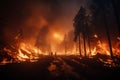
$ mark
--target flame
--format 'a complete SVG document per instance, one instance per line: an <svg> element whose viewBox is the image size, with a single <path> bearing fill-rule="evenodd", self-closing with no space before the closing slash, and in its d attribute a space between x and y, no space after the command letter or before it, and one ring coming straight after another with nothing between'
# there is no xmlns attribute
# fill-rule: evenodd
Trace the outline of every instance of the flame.
<svg viewBox="0 0 120 80"><path fill-rule="evenodd" d="M16 44L18 45L18 47L14 47L16 51L11 51L13 50L7 47L3 48L3 51L7 52L9 56L10 55L13 58L18 62L27 61L33 62L38 60L39 59L41 55L49 54L51 52L46 50L46 53L41 51L40 49L29 42L20 42ZM66 47L66 51L67 50L65 54L65 48L64 50L65 44L65 43L62 44L62 47L61 49L57 49L60 48L61 46L59 47L57 46L60 45L59 42L62 43L62 41L64 41L64 35L61 34L57 32L53 32L55 33L52 33L52 42L53 42L51 46L52 46L51 49L51 50L53 53L53 55L57 54L58 55L79 55L78 43L74 43L74 44L70 49ZM98 35L96 34L92 37L97 38L97 42L95 46L91 45L91 47L89 50L87 42L86 44L86 54L91 57L91 56L95 56L98 53L103 54L109 56L110 56L109 48L108 43L104 42L103 42L100 40L98 40ZM115 38L119 41L115 44L117 46L112 47L114 55L116 55L120 56L120 39L119 37ZM5 57L1 63L4 64L14 62L13 60L11 61L7 61L7 60ZM81 48L81 52L83 56L84 53L84 48ZM71 44L69 43L68 43L66 44ZM83 47L83 45L80 46Z"/></svg>
<svg viewBox="0 0 120 80"><path fill-rule="evenodd" d="M0 65L4 65L8 63L12 63L12 60L8 61L7 58L4 58L0 64Z"/></svg>
<svg viewBox="0 0 120 80"><path fill-rule="evenodd" d="M27 55L23 54L21 50L19 49L18 51L19 53L17 57L20 61L27 61L24 59L29 59L29 57Z"/></svg>
<svg viewBox="0 0 120 80"><path fill-rule="evenodd" d="M35 59L38 59L40 54L42 54L41 50L35 47L30 45L30 44L21 43L18 50L18 55L17 56L18 60L23 61Z"/></svg>
<svg viewBox="0 0 120 80"><path fill-rule="evenodd" d="M98 49L99 47L98 52L100 53L107 54L105 55L110 55L107 44L106 43L102 43L99 39L98 44Z"/></svg>
<svg viewBox="0 0 120 80"><path fill-rule="evenodd" d="M92 56L96 55L96 48L95 46L91 53Z"/></svg>
<svg viewBox="0 0 120 80"><path fill-rule="evenodd" d="M108 55L110 56L110 53L108 47L106 43L103 43L99 40L98 39L97 46L95 46L92 50L91 55L93 56L97 54L98 53Z"/></svg>

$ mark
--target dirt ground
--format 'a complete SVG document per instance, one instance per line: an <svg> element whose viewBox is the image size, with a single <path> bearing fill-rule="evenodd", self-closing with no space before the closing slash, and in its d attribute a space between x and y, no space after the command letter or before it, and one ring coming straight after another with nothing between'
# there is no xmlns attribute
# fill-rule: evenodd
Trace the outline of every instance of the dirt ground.
<svg viewBox="0 0 120 80"><path fill-rule="evenodd" d="M120 67L119 65L111 64L103 62L102 63L102 59L90 58L82 58L78 56L44 56L41 58L36 62L27 62L15 63L11 63L4 65L0 65L0 80L120 80L119 73L120 75Z"/></svg>

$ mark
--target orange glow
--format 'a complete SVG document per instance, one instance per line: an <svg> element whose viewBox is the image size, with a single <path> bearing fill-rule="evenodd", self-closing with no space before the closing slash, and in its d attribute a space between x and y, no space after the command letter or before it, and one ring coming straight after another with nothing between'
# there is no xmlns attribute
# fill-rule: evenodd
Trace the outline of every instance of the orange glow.
<svg viewBox="0 0 120 80"><path fill-rule="evenodd" d="M92 49L91 54L93 56L97 54L98 53L103 54L110 55L110 53L108 47L106 43L101 43L100 39L99 41L98 39L97 45L98 46L96 46Z"/></svg>
<svg viewBox="0 0 120 80"><path fill-rule="evenodd" d="M120 37L118 37L117 38L120 42Z"/></svg>
<svg viewBox="0 0 120 80"><path fill-rule="evenodd" d="M42 54L41 50L35 47L30 45L30 44L21 43L18 50L18 55L17 56L18 60L23 61L25 61L29 59L30 60L39 58L39 55Z"/></svg>
<svg viewBox="0 0 120 80"><path fill-rule="evenodd" d="M24 54L23 54L21 50L18 50L19 53L17 57L20 61L27 61L25 60L30 58L26 55Z"/></svg>
<svg viewBox="0 0 120 80"><path fill-rule="evenodd" d="M79 49L77 45L76 44L76 43L69 48L68 49L70 42L69 44L66 40L66 53L65 50L64 36L58 33L54 33L50 35L54 35L51 38L52 42L51 42L52 44L50 48L52 49L48 50L47 51L47 48L45 52L42 52L42 50L35 46L34 47L34 43L32 46L32 43L28 42L19 42L19 44L18 48L14 47L16 48L16 52L13 52L12 49L7 48L3 48L4 51L8 53L8 55L12 56L17 62L28 61L32 62L37 61L40 57L42 55L47 55L45 54L49 55L50 52L53 52L53 55L57 54L58 55L79 55ZM90 51L87 44L86 47L86 52L87 56L94 56L98 53L110 56L109 48L108 43L103 42L99 40L98 40L95 46L92 46L91 44L91 49ZM116 45L117 46L115 46L111 49L113 49L113 54L116 55L120 56L120 41L118 41ZM2 59L4 60L0 63L4 64L8 63L12 63L12 59L11 61L7 61L7 59ZM81 48L82 55L84 55L84 48Z"/></svg>
<svg viewBox="0 0 120 80"><path fill-rule="evenodd" d="M62 35L58 34L59 33L55 33L54 32L53 37L58 40L63 41L63 39Z"/></svg>
<svg viewBox="0 0 120 80"><path fill-rule="evenodd" d="M107 55L110 55L108 48L108 47L105 43L101 43L101 41L98 41L98 47L101 49L98 49L99 52Z"/></svg>
<svg viewBox="0 0 120 80"><path fill-rule="evenodd" d="M12 63L12 60L8 61L7 60L5 57L0 64L0 65L4 65L8 63Z"/></svg>
<svg viewBox="0 0 120 80"><path fill-rule="evenodd" d="M96 47L92 50L91 54L92 56L96 55Z"/></svg>

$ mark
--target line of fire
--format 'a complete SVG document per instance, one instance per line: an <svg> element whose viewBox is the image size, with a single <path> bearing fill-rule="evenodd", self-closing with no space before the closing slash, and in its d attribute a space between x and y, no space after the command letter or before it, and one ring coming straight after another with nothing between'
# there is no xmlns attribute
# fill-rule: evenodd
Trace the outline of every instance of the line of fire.
<svg viewBox="0 0 120 80"><path fill-rule="evenodd" d="M120 9L120 0L50 0L20 0L11 0L13 1L7 0L4 1L0 0L0 11L1 9L0 18L0 76L2 76L0 79L7 80L47 80L108 80L106 79L115 80L119 80L120 68Z"/></svg>

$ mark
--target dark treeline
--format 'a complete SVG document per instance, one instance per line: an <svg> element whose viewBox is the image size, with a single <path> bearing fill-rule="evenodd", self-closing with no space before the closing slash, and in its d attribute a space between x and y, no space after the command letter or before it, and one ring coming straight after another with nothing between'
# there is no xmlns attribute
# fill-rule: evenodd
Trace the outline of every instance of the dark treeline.
<svg viewBox="0 0 120 80"><path fill-rule="evenodd" d="M120 12L120 0L111 0L114 11L117 23L119 31L119 37L120 35L120 14L119 16Z"/></svg>
<svg viewBox="0 0 120 80"><path fill-rule="evenodd" d="M93 35L96 34L97 34L100 40L105 42L108 43L109 47L109 51L112 59L114 55L112 50L113 42L114 44L116 40L119 35L120 31L120 17L119 12L120 14L119 7L120 1L114 0L92 0L92 1L87 8L85 8L81 6L79 11L75 17L74 20L74 25L73 23L74 27L75 36L74 40L76 41L79 40L79 51L81 56L81 46L80 48L81 44L80 44L81 39L80 35L82 34L82 36L84 43L84 53L86 57L86 43L88 43L89 47L89 51L91 44L90 46L91 41L90 41Z"/></svg>

